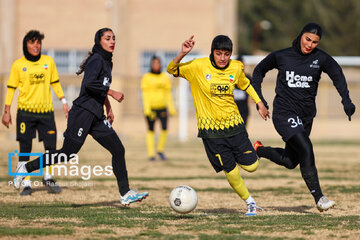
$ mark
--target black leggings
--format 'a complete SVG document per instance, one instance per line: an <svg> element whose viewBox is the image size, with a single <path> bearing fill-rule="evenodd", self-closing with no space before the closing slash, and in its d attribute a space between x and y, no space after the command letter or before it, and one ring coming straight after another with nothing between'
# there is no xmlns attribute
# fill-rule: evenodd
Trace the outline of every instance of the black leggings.
<svg viewBox="0 0 360 240"><path fill-rule="evenodd" d="M306 132L302 132L295 135L288 140L285 145L285 149L283 148L262 147L258 149L257 153L259 157L269 158L272 161L289 169L294 169L299 163L301 168L311 167L315 166L315 162L312 143Z"/></svg>
<svg viewBox="0 0 360 240"><path fill-rule="evenodd" d="M129 187L128 178L125 160L125 151L124 147L117 134L112 134L107 136L95 139L99 143L105 148L112 154L112 163L113 171L117 179L120 194L123 196L129 191ZM65 138L62 149L57 150L53 150L49 151L49 157L44 155L46 159L52 160L47 162L45 159L43 162L43 166L40 166L40 157L34 160L27 163L26 166L27 171L30 172L40 169L40 167L44 167L61 162L62 161L64 153L67 157L68 160L72 154L78 153L82 145L82 144L74 141L69 138Z"/></svg>
<svg viewBox="0 0 360 240"><path fill-rule="evenodd" d="M323 196L320 186L318 178L314 155L313 148L311 141L307 133L304 131L293 136L286 142L285 149L281 148L263 147L259 147L257 151L258 156L266 158L279 165L281 165L289 169L294 169L299 163L303 179L308 187L316 202Z"/></svg>
<svg viewBox="0 0 360 240"><path fill-rule="evenodd" d="M32 147L32 139L27 139L25 140L19 140L19 148L21 153L31 153ZM46 150L52 150L56 149L56 141L48 141L44 139L43 142L45 151ZM29 161L30 157L28 156L20 156L19 159L19 161Z"/></svg>

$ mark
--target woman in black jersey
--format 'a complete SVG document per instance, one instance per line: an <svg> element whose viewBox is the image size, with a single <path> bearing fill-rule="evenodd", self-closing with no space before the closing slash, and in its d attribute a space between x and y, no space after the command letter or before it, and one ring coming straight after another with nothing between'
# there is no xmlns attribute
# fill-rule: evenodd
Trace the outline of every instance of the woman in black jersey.
<svg viewBox="0 0 360 240"><path fill-rule="evenodd" d="M114 118L108 96L110 96L120 103L124 98L123 93L110 89L110 85L112 81L112 56L115 46L115 36L112 30L108 28L102 28L96 32L94 39L95 43L89 55L81 65L77 75L84 73L79 96L74 100L72 108L69 113L67 128L64 134L64 140L63 147L59 150L49 151L47 159L51 159L51 162L43 161L43 166L40 166L40 158L18 166L17 173L23 173L21 176L17 175L14 178L14 187L18 190L25 174L54 163L61 162L61 157L65 154L68 160L78 152L83 144L88 134L92 135L92 137L112 154L112 163L113 171L117 179L120 195L120 202L124 205L128 205L136 201L140 201L148 196L148 192L142 193L129 189L129 185L125 159L125 148L111 125ZM105 105L107 118L104 114L104 106Z"/></svg>
<svg viewBox="0 0 360 240"><path fill-rule="evenodd" d="M270 70L275 68L278 69L278 73L275 92L276 94L273 104L273 123L277 131L285 142L285 148L280 148L264 147L260 141L254 142L254 147L259 157L263 157L272 161L289 169L294 169L299 163L302 176L307 186L314 198L318 209L321 212L335 206L335 202L326 198L322 193L319 182L315 161L312 143L309 137L311 131L313 120L316 114L316 107L315 100L317 93L318 86L322 71L328 74L341 97L344 110L350 121L352 116L355 111L355 106L350 99L346 81L341 68L335 60L325 52L317 48L322 34L322 29L317 23L310 23L305 25L301 32L293 42L292 47L276 51L271 53L256 66L253 73L252 83L262 101L266 103L261 92L261 84L266 73Z"/></svg>

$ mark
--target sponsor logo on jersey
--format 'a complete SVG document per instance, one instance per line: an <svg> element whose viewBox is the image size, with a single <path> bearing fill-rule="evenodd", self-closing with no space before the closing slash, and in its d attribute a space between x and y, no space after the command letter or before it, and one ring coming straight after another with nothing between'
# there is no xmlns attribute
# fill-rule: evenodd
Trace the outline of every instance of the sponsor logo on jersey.
<svg viewBox="0 0 360 240"><path fill-rule="evenodd" d="M30 81L30 83L31 85L43 83L45 81L45 77L44 73L34 73L29 75Z"/></svg>
<svg viewBox="0 0 360 240"><path fill-rule="evenodd" d="M27 71L27 68L25 67L24 66L22 70L24 71L22 72L25 72Z"/></svg>
<svg viewBox="0 0 360 240"><path fill-rule="evenodd" d="M54 130L51 130L47 131L48 134L52 135L56 133Z"/></svg>
<svg viewBox="0 0 360 240"><path fill-rule="evenodd" d="M230 85L227 83L215 83L210 85L210 90L211 96L218 96L231 94L230 91Z"/></svg>
<svg viewBox="0 0 360 240"><path fill-rule="evenodd" d="M288 82L288 86L291 88L310 88L309 82L311 82L313 81L312 76L307 76L297 75L296 76L294 71L286 71L286 81Z"/></svg>
<svg viewBox="0 0 360 240"><path fill-rule="evenodd" d="M211 74L206 74L205 78L208 80L210 80L212 78Z"/></svg>
<svg viewBox="0 0 360 240"><path fill-rule="evenodd" d="M106 77L104 77L103 84L104 86L109 87L110 87L110 78Z"/></svg>
<svg viewBox="0 0 360 240"><path fill-rule="evenodd" d="M47 70L48 69L48 65L46 64L44 64L44 69Z"/></svg>
<svg viewBox="0 0 360 240"><path fill-rule="evenodd" d="M318 58L316 61L315 59L311 65L310 63L310 67L313 68L320 68L320 66L318 64Z"/></svg>
<svg viewBox="0 0 360 240"><path fill-rule="evenodd" d="M229 75L229 79L231 83L232 82L234 81L234 76L233 75Z"/></svg>

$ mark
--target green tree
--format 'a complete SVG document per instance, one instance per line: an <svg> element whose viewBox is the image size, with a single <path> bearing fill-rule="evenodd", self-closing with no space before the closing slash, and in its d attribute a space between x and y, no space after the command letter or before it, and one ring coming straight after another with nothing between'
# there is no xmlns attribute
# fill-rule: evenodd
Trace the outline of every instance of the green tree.
<svg viewBox="0 0 360 240"><path fill-rule="evenodd" d="M276 50L289 47L301 30L304 25L309 22L318 22L323 28L323 35L319 47L323 49L332 55L360 55L360 1L356 0L339 1L337 0L305 0L301 1L295 0L238 0L238 50L244 54L251 54L253 45L253 34L255 25L264 20L270 21L272 27L268 30L261 30L258 35L259 47L261 50L270 52Z"/></svg>

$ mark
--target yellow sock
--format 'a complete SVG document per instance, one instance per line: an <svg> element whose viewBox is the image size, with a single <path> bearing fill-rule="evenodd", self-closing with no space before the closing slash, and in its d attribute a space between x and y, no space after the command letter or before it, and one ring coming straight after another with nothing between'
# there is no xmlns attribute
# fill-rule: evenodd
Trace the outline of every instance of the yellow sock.
<svg viewBox="0 0 360 240"><path fill-rule="evenodd" d="M157 148L157 151L163 153L164 149L167 139L167 130L162 130L160 134Z"/></svg>
<svg viewBox="0 0 360 240"><path fill-rule="evenodd" d="M148 154L149 157L155 157L155 151L154 147L155 141L154 131L148 131L147 134L146 138L146 142Z"/></svg>
<svg viewBox="0 0 360 240"><path fill-rule="evenodd" d="M236 166L235 168L228 173L224 171L228 181L231 186L240 197L244 200L248 199L250 195L248 189L247 189L243 180L241 176L240 175L238 167Z"/></svg>

